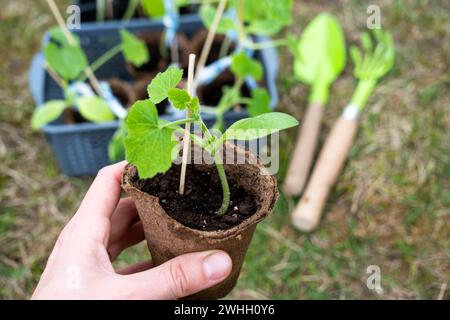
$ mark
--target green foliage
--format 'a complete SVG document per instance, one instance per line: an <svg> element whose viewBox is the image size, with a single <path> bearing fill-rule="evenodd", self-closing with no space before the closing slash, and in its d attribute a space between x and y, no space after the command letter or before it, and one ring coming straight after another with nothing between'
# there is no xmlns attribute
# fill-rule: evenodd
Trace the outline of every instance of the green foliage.
<svg viewBox="0 0 450 320"><path fill-rule="evenodd" d="M93 122L99 122L97 123L104 122L113 121L115 118L113 114L105 100L97 96L93 96L91 97L83 97L77 98L75 102L81 115L86 119Z"/></svg>
<svg viewBox="0 0 450 320"><path fill-rule="evenodd" d="M141 0L141 5L145 13L150 17L162 17L165 13L164 4L164 0Z"/></svg>
<svg viewBox="0 0 450 320"><path fill-rule="evenodd" d="M313 94L315 94L314 100L324 103L327 99L328 95L328 86L334 81L344 68L346 63L346 56L345 39L340 25L336 18L331 15L326 13L322 13L309 23L299 40L295 51L294 72L296 77L302 81L313 86ZM317 86L326 87L318 92Z"/></svg>
<svg viewBox="0 0 450 320"><path fill-rule="evenodd" d="M161 125L158 121L158 116L156 106L148 99L143 101L137 101L130 110L126 120L128 134L125 140L126 159L138 168L139 176L143 179L152 177L159 173L164 173L170 168L173 160L178 155L178 142L173 136L174 129L168 126Z"/></svg>
<svg viewBox="0 0 450 320"><path fill-rule="evenodd" d="M279 0L275 1L271 0L247 0L242 2L243 6L242 10L244 23L247 25L247 32L259 35L272 36L279 32L282 28L291 24L292 22L292 0ZM238 0L234 0L235 6L239 13L241 2Z"/></svg>
<svg viewBox="0 0 450 320"><path fill-rule="evenodd" d="M83 51L79 45L71 45L66 42L58 45L54 42L49 42L44 49L44 53L46 61L52 69L60 75L63 79L68 80L72 80L77 78L81 74L88 64L87 59Z"/></svg>
<svg viewBox="0 0 450 320"><path fill-rule="evenodd" d="M32 116L31 123L32 130L36 130L49 123L55 120L62 114L66 107L66 101L62 100L51 100L36 109L35 110Z"/></svg>
<svg viewBox="0 0 450 320"><path fill-rule="evenodd" d="M59 27L53 27L48 31L50 36L51 40L57 43L62 46L67 46L69 45L69 41L68 41L66 36L62 29ZM78 36L72 33L72 36L75 42L78 47L80 45L80 41Z"/></svg>
<svg viewBox="0 0 450 320"><path fill-rule="evenodd" d="M235 139L240 140L251 140L260 138L291 127L298 125L298 121L288 114L277 112L273 112L269 113L266 113L255 117L242 119L232 124L224 134L222 140L231 140Z"/></svg>
<svg viewBox="0 0 450 320"><path fill-rule="evenodd" d="M199 13L203 23L208 29L211 27L215 14L216 10L212 5L208 4L205 4L201 6ZM237 29L235 21L231 18L223 16L222 16L217 28L216 33L219 34L223 34L231 30L235 30Z"/></svg>
<svg viewBox="0 0 450 320"><path fill-rule="evenodd" d="M237 23L233 18L223 16L220 21L216 33L223 34L229 31L238 30L238 24L243 26L244 32L256 35L272 36L280 32L282 28L292 23L292 0L247 0L243 1L233 0L229 2L229 7L233 8L237 13L237 18L242 20ZM200 15L205 26L210 28L216 12L216 8L210 4L206 3L200 7Z"/></svg>
<svg viewBox="0 0 450 320"><path fill-rule="evenodd" d="M251 77L258 81L262 79L263 73L263 68L260 62L254 59L248 57L245 53L241 52L233 55L232 58L231 70L236 76L240 78Z"/></svg>
<svg viewBox="0 0 450 320"><path fill-rule="evenodd" d="M250 116L254 117L262 114L271 112L270 107L270 97L267 91L267 90L260 88L256 88L251 92L252 98L248 104L247 106L247 110Z"/></svg>
<svg viewBox="0 0 450 320"><path fill-rule="evenodd" d="M199 102L198 97L191 97L187 91L182 89L174 88L172 88L168 90L168 96L169 100L174 106L175 107L180 110L184 110L187 109L193 112L198 112L200 106Z"/></svg>
<svg viewBox="0 0 450 320"><path fill-rule="evenodd" d="M281 113L266 113L253 118L244 119L237 122L219 139L211 134L201 117L199 101L197 97L191 97L186 90L176 88L183 72L177 68L171 67L165 72L159 74L150 84L148 88L150 99L136 102L129 112L126 122L128 134L125 140L126 158L129 162L136 166L141 179L151 178L160 173L164 173L170 169L173 160L178 156L179 150L178 140L174 133L182 129L177 125L189 122L197 122L205 137L201 138L192 133L188 135L193 141L207 151L215 158L217 151L226 139L256 139L298 124L294 117ZM191 111L189 118L172 122L158 120L158 113L154 101L161 101L167 97L176 108L183 110L187 109ZM216 214L224 214L228 209L230 202L230 192L223 164L216 160L216 166L222 187L223 195L222 205ZM234 69L242 76L255 75L254 66L248 67L248 61L240 61ZM253 98L255 104L259 101L264 104L268 94L258 90ZM233 87L227 92L233 92L230 99L238 97L234 92L240 88Z"/></svg>
<svg viewBox="0 0 450 320"><path fill-rule="evenodd" d="M169 100L173 105L176 108L180 110L185 110L190 102L191 98L187 91L181 89L175 88L170 88L168 91L168 96Z"/></svg>
<svg viewBox="0 0 450 320"><path fill-rule="evenodd" d="M125 59L137 67L141 66L149 60L149 54L146 46L144 42L125 29L119 30L122 43L122 48Z"/></svg>
<svg viewBox="0 0 450 320"><path fill-rule="evenodd" d="M168 93L169 89L174 88L178 85L182 78L183 72L181 69L174 67L169 67L165 72L159 73L157 75L152 81L148 87L148 92L150 100L155 104L159 103L168 97Z"/></svg>

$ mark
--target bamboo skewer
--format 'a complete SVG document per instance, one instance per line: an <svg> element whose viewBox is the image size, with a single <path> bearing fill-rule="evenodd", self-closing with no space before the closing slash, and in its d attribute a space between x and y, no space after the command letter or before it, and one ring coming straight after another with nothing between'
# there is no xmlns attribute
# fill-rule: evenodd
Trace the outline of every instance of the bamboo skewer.
<svg viewBox="0 0 450 320"><path fill-rule="evenodd" d="M195 93L197 82L201 72L205 65L210 52L215 35L222 16L226 5L227 0L221 0L216 11L214 18L208 33L201 53L198 62L197 69L195 75L195 79L193 83L193 90Z"/></svg>
<svg viewBox="0 0 450 320"><path fill-rule="evenodd" d="M184 194L185 180L186 172L186 168L188 159L190 143L190 122L186 122L185 125L183 144L182 163L181 170L179 190L179 194L182 195ZM193 97L193 83L195 63L195 54L190 54L189 57L188 71L187 90L190 96ZM190 111L186 108L186 119L190 119Z"/></svg>

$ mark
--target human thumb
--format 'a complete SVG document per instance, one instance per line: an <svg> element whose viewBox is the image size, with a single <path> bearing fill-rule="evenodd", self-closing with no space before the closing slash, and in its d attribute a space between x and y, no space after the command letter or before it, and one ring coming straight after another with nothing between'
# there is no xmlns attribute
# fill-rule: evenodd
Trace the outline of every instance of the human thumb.
<svg viewBox="0 0 450 320"><path fill-rule="evenodd" d="M230 274L232 267L232 261L228 254L222 251L217 250L194 253L191 253L179 256L159 266L149 270L134 274L125 276L128 283L127 288L132 290L132 296L137 299L175 299L187 296L203 290L222 282Z"/></svg>

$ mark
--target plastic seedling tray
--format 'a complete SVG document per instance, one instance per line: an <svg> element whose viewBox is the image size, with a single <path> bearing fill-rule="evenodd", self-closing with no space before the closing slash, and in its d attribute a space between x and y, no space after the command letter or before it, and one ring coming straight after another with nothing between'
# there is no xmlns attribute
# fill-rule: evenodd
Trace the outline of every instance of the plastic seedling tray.
<svg viewBox="0 0 450 320"><path fill-rule="evenodd" d="M62 118L42 128L55 154L60 167L64 174L72 176L94 175L103 167L109 164L107 149L109 141L118 127L118 121L100 124L87 122L71 124L65 124ZM93 23L83 23L81 30L73 30L79 37L83 48L88 58L91 62L120 41L118 30L123 27L134 33L153 32L160 32L164 30L164 26L161 21L138 19L123 23L109 21L101 24ZM29 86L36 104L38 106L51 99L59 99L63 98L63 92L45 71L43 67L44 57L42 53L37 53L34 58L31 65L29 79ZM278 95L276 85L276 78L278 70L278 60L275 48L270 48L256 52L255 57L261 61L264 67L265 85L271 97L271 107L274 108L278 102ZM97 79L104 80L115 77L127 81L132 80L122 55L117 55L96 71ZM181 16L179 30L190 37L204 27L199 16ZM230 111L225 116L225 122L226 126L249 115L243 108L241 111ZM181 118L183 114L170 110L161 117L171 121ZM204 114L204 120L209 125L215 122L214 114ZM267 41L267 39L260 38L255 41ZM48 35L44 35L44 42L48 40Z"/></svg>

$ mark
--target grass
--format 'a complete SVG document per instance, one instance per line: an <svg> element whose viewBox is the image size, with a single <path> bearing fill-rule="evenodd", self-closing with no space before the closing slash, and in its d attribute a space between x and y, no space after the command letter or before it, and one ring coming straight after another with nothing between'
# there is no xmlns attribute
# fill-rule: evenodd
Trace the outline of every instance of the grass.
<svg viewBox="0 0 450 320"><path fill-rule="evenodd" d="M448 132L450 128L450 7L447 1L395 1L380 0L375 2L381 9L383 27L393 31L397 47L396 69L379 86L362 117L357 139L347 164L327 204L325 216L318 231L311 234L298 233L290 226L289 215L297 200L282 196L273 215L258 226L236 289L229 298L318 299L422 299L449 298L450 263L450 192L449 188L450 164ZM28 77L27 70L33 53L39 50L42 33L55 22L42 1L9 1L1 0L0 62L0 298L29 298L35 286L58 233L74 212L92 180L66 177L60 174L50 149L42 135L30 132L29 121L34 106L27 85ZM295 1L294 33L299 34L310 19L323 10L334 13L342 23L348 43L355 43L365 25L367 1L311 1ZM289 66L290 56L284 50L280 54L283 62L278 86L282 97L279 109L291 113L301 121L307 102L308 88L293 79ZM354 89L351 63L334 86L326 112L321 143ZM383 292L379 294L366 288L366 270L369 265L377 265L381 267ZM147 258L148 254L145 243L122 253L115 265L120 266ZM281 182L294 144L295 129L281 135L284 153L280 154L282 166L279 176ZM71 1L58 1L61 7Z"/></svg>

